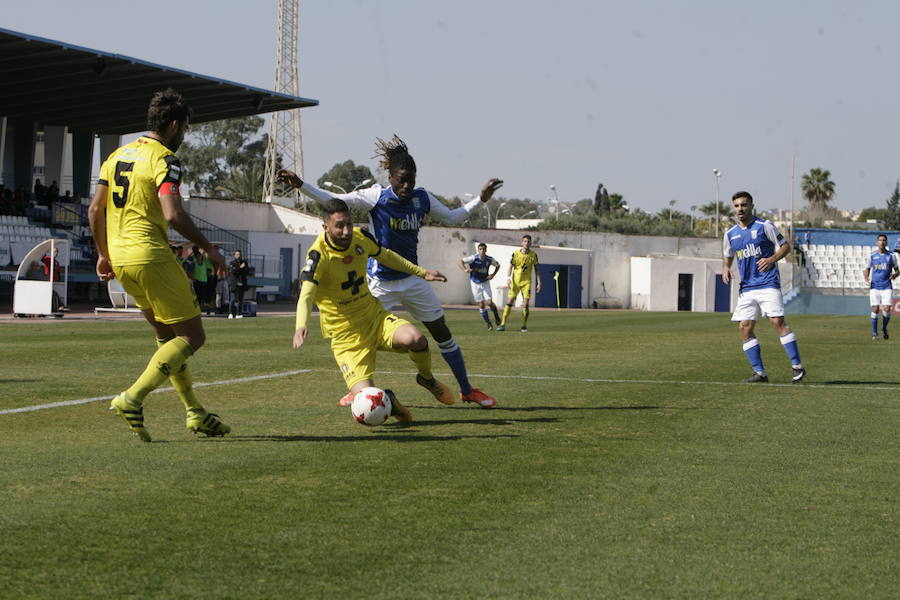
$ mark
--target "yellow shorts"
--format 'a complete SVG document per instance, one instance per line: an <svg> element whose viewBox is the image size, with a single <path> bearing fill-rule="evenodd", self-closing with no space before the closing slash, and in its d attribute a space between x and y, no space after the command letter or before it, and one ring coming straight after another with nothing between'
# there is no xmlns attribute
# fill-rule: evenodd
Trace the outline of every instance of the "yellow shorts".
<svg viewBox="0 0 900 600"><path fill-rule="evenodd" d="M173 324L186 321L199 315L200 309L190 281L181 267L173 257L171 261L113 267L115 274L125 291L133 297L138 307L143 311L152 310L156 320L165 324Z"/></svg>
<svg viewBox="0 0 900 600"><path fill-rule="evenodd" d="M520 292L525 299L530 299L531 295L531 289L532 287L530 279L529 281L521 283L512 282L508 292L508 298L515 299Z"/></svg>
<svg viewBox="0 0 900 600"><path fill-rule="evenodd" d="M332 352L347 385L348 389L360 381L372 378L375 372L376 358L376 351L395 351L392 346L392 338L397 329L410 322L384 311L382 318L373 319L369 327L362 331L358 330L339 333L335 335L331 339Z"/></svg>

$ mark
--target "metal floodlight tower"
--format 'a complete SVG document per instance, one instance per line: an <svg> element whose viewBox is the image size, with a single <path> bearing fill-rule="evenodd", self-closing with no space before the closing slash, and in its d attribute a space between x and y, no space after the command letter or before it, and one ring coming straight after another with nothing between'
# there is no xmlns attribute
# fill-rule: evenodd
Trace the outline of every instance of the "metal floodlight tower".
<svg viewBox="0 0 900 600"><path fill-rule="evenodd" d="M264 201L286 204L294 207L299 200L299 192L276 180L277 171L282 168L292 170L303 178L303 163L300 112L299 108L290 110L274 112L271 115L264 180ZM297 61L297 46L299 11L299 0L278 0L277 45L275 79L275 91L294 96L299 96L299 77Z"/></svg>

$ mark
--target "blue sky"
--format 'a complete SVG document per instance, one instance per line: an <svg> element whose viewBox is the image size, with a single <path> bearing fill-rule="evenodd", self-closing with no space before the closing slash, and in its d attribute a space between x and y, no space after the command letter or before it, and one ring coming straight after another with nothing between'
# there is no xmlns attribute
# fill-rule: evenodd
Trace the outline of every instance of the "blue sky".
<svg viewBox="0 0 900 600"><path fill-rule="evenodd" d="M836 207L857 209L883 205L899 176L897 110L900 88L895 69L900 55L900 3L873 1L656 2L460 0L451 3L422 0L302 0L300 11L300 95L320 100L321 106L302 111L306 177L312 181L337 162L349 159L374 167L374 139L397 133L407 141L419 167L419 184L446 196L475 192L493 175L507 180L500 195L544 200L555 183L562 202L591 197L600 181L634 207L656 211L675 199L678 210L715 199L714 167L722 170L722 198L742 188L752 192L759 208L789 207L791 156L797 156L797 178L814 166L829 169L837 186ZM34 1L4 6L0 23L5 28L100 49L271 89L274 79L276 1L185 1L154 10L152 2Z"/></svg>

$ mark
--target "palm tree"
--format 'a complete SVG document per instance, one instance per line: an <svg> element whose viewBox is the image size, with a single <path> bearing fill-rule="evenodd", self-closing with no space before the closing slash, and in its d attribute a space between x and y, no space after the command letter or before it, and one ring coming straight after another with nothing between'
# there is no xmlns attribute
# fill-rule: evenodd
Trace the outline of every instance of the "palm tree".
<svg viewBox="0 0 900 600"><path fill-rule="evenodd" d="M802 194L809 204L810 209L820 210L827 207L827 203L834 197L836 184L830 180L831 173L827 170L818 168L813 168L807 173L802 176L801 184Z"/></svg>
<svg viewBox="0 0 900 600"><path fill-rule="evenodd" d="M257 202L262 202L264 166L256 160L247 165L233 169L224 182L216 187L216 191L231 199L238 199Z"/></svg>

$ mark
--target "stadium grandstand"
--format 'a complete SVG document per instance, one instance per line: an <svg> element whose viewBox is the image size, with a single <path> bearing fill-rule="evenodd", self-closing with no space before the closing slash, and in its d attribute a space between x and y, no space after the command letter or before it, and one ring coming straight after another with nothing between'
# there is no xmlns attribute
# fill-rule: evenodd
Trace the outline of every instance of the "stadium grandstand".
<svg viewBox="0 0 900 600"><path fill-rule="evenodd" d="M93 272L93 247L87 220L97 137L101 160L121 144L121 135L144 132L147 103L154 92L171 86L185 95L194 110L193 124L314 106L318 100L288 95L124 56L82 47L0 28L0 74L6 90L0 98L0 296L8 297L19 261L35 244L52 237L70 241L70 283L87 284L99 282ZM250 243L245 237L195 217L199 227L211 239L224 241L228 250L238 249L252 257ZM170 229L170 239L176 244L183 239ZM36 155L42 159L42 165L36 165ZM63 175L71 173L70 181Z"/></svg>

